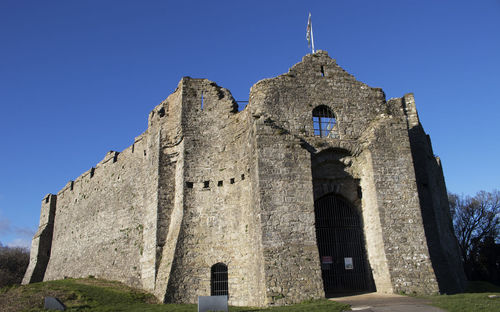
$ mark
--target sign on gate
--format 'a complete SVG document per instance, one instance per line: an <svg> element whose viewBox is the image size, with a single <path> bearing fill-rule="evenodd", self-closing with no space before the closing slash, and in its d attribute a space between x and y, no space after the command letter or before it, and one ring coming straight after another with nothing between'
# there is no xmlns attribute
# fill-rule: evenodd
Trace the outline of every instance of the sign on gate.
<svg viewBox="0 0 500 312"><path fill-rule="evenodd" d="M353 261L352 257L346 257L345 259L344 257L345 269L346 270L353 270Z"/></svg>
<svg viewBox="0 0 500 312"><path fill-rule="evenodd" d="M322 261L320 261L324 264L332 264L333 262L333 257L331 256L325 256L321 257Z"/></svg>

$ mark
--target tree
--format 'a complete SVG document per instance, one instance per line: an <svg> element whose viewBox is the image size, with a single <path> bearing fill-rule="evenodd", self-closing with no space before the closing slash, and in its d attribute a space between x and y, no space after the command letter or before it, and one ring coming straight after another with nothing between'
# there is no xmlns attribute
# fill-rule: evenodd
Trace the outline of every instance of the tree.
<svg viewBox="0 0 500 312"><path fill-rule="evenodd" d="M30 255L28 250L25 248L17 247L13 247L3 246L0 242L0 287L8 286L16 284L20 284L27 268L29 263L29 259Z"/></svg>
<svg viewBox="0 0 500 312"><path fill-rule="evenodd" d="M448 193L455 232L458 241L466 275L471 280L489 280L496 283L500 283L499 277L500 261L498 253L500 244L500 193L497 189L491 192L480 191L473 197Z"/></svg>

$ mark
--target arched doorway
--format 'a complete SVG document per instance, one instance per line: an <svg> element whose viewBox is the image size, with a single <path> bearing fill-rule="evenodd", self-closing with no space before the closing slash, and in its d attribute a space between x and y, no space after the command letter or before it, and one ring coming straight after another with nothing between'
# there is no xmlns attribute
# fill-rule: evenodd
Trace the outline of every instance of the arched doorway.
<svg viewBox="0 0 500 312"><path fill-rule="evenodd" d="M324 288L326 296L331 296L337 293L361 292L369 290L369 282L367 278L364 242L360 218L355 208L345 199L335 194L328 194L315 201L315 213L317 242L321 265Z"/></svg>
<svg viewBox="0 0 500 312"><path fill-rule="evenodd" d="M226 295L228 296L228 266L223 263L216 263L211 268L211 296L215 296Z"/></svg>

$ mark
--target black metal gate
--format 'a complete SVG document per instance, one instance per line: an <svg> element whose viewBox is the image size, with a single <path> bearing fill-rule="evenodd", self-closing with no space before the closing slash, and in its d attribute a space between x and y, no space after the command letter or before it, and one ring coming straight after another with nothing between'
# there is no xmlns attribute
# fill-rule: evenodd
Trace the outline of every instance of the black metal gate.
<svg viewBox="0 0 500 312"><path fill-rule="evenodd" d="M222 263L216 263L211 268L211 296L228 295L228 269L226 265Z"/></svg>
<svg viewBox="0 0 500 312"><path fill-rule="evenodd" d="M316 232L318 248L320 257L324 287L325 292L327 296L337 293L356 292L368 290L368 286L365 265L365 254L363 242L363 233L361 228L360 219L355 209L346 201L340 197L332 194L319 198L315 203Z"/></svg>

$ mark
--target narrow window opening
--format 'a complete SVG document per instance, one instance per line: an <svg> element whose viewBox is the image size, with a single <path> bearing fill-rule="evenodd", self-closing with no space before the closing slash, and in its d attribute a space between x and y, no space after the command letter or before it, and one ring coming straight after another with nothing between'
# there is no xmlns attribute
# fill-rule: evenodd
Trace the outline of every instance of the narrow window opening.
<svg viewBox="0 0 500 312"><path fill-rule="evenodd" d="M93 177L95 172L95 168L91 168L90 173L90 178L92 178Z"/></svg>
<svg viewBox="0 0 500 312"><path fill-rule="evenodd" d="M202 90L201 95L201 110L203 110L204 106L204 95Z"/></svg>
<svg viewBox="0 0 500 312"><path fill-rule="evenodd" d="M209 188L209 181L204 181L204 188Z"/></svg>
<svg viewBox="0 0 500 312"><path fill-rule="evenodd" d="M230 179L230 184L234 184L235 183L235 179L233 178Z"/></svg>
<svg viewBox="0 0 500 312"><path fill-rule="evenodd" d="M326 106L322 105L317 107L313 110L313 123L314 135L322 137L334 138L338 138L338 129L334 113Z"/></svg>
<svg viewBox="0 0 500 312"><path fill-rule="evenodd" d="M224 295L228 296L228 266L223 263L216 263L211 268L211 282L210 280L211 288L211 296L220 296Z"/></svg>
<svg viewBox="0 0 500 312"><path fill-rule="evenodd" d="M223 181L218 181L218 187L222 187L223 185Z"/></svg>
<svg viewBox="0 0 500 312"><path fill-rule="evenodd" d="M45 203L48 203L49 201L49 197L48 195L45 199Z"/></svg>
<svg viewBox="0 0 500 312"><path fill-rule="evenodd" d="M136 143L132 144L132 153L134 153L135 148L135 144Z"/></svg>
<svg viewBox="0 0 500 312"><path fill-rule="evenodd" d="M324 67L322 64L321 69L321 76L324 77L325 76Z"/></svg>
<svg viewBox="0 0 500 312"><path fill-rule="evenodd" d="M113 163L117 162L118 158L118 154L120 153L115 153L113 159Z"/></svg>
<svg viewBox="0 0 500 312"><path fill-rule="evenodd" d="M245 180L245 175L243 174L241 174L241 180Z"/></svg>
<svg viewBox="0 0 500 312"><path fill-rule="evenodd" d="M193 187L193 182L186 182L186 187L192 189Z"/></svg>
<svg viewBox="0 0 500 312"><path fill-rule="evenodd" d="M74 181L71 181L70 188L71 192L74 188Z"/></svg>
<svg viewBox="0 0 500 312"><path fill-rule="evenodd" d="M145 157L146 155L146 150L143 151L144 155Z"/></svg>

